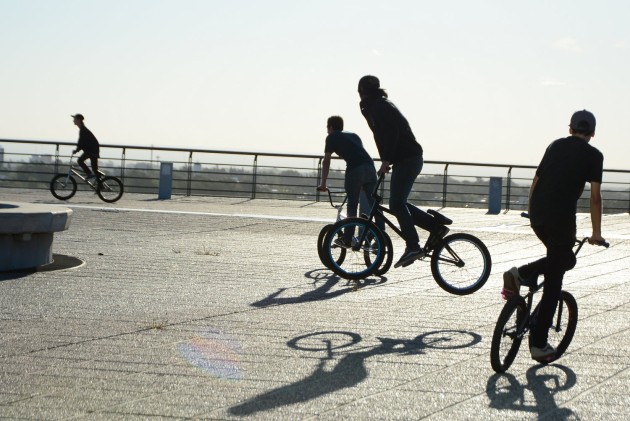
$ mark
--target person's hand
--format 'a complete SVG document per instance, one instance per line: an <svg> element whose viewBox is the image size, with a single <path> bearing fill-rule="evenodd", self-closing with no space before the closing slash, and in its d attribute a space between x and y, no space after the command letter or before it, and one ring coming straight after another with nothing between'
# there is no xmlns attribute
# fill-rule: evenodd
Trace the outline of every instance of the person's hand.
<svg viewBox="0 0 630 421"><path fill-rule="evenodd" d="M328 190L326 186L326 185L321 184L323 185L319 185L316 189L318 190L316 191L324 192Z"/></svg>
<svg viewBox="0 0 630 421"><path fill-rule="evenodd" d="M383 161L378 171L378 175L385 174L389 172L391 168L389 161Z"/></svg>
<svg viewBox="0 0 630 421"><path fill-rule="evenodd" d="M589 244L594 245L600 245L600 244L605 242L605 239L599 234L593 234L588 240Z"/></svg>

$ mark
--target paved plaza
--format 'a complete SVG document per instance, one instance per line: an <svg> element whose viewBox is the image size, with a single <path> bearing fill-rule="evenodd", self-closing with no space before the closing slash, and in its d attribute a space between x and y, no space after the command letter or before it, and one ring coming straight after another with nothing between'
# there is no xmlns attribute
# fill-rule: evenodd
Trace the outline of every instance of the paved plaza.
<svg viewBox="0 0 630 421"><path fill-rule="evenodd" d="M517 359L506 374L494 374L489 361L491 334L503 304L500 294L503 270L541 256L545 251L518 211L488 216L484 210L448 208L441 211L454 221L452 232L470 232L486 242L494 261L490 279L480 291L463 297L447 294L435 284L427 260L361 281L358 288L323 268L316 251L317 235L324 224L335 219L336 211L327 203L194 197L179 197L157 201L157 195L126 194L117 204L106 204L84 190L67 203L56 201L47 190L0 189L0 201L55 204L73 209L70 230L54 234L54 264L29 272L0 273L0 419L58 420L233 419L418 420L513 420L628 420L630 377L630 215L605 215L602 231L611 248L584 246L575 269L565 276L565 288L577 298L579 309L578 329L566 355L547 367L530 360L525 340ZM580 214L578 234L590 235L590 217ZM397 258L404 247L400 240L393 240Z"/></svg>

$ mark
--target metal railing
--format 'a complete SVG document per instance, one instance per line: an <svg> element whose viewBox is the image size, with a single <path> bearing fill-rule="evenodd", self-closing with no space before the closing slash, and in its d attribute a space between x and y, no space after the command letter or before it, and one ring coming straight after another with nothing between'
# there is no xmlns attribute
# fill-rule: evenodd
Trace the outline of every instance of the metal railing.
<svg viewBox="0 0 630 421"><path fill-rule="evenodd" d="M315 188L321 180L322 155L284 154L141 146L101 144L100 166L106 173L117 176L123 180L126 192L157 194L159 187L159 162L164 161L173 162L172 194L190 196L198 195L205 196L240 197L251 199L284 199L314 201L325 200ZM500 195L503 211L526 209L530 185L536 166L436 161L425 161L425 165L412 190L410 202L427 207L457 207L488 208L490 179L497 176L503 180ZM0 188L47 189L54 174L67 170L75 143L47 141L0 139ZM603 193L607 213L630 213L630 171L606 169L604 173ZM332 188L343 192L344 161L335 159L327 183ZM588 212L589 183L578 204L580 212ZM386 179L381 192L386 201L389 196L389 184Z"/></svg>

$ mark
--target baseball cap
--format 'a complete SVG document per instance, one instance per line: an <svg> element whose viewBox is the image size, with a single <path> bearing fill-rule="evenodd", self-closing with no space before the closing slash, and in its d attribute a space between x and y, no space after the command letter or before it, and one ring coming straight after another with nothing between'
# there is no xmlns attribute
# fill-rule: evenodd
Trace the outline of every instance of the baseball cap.
<svg viewBox="0 0 630 421"><path fill-rule="evenodd" d="M595 131L596 121L594 115L590 112L586 110L582 110L576 112L572 115L569 127L574 130L586 133L592 133Z"/></svg>
<svg viewBox="0 0 630 421"><path fill-rule="evenodd" d="M84 120L84 116L82 114L78 113L74 115L71 115L71 117L81 120Z"/></svg>
<svg viewBox="0 0 630 421"><path fill-rule="evenodd" d="M379 79L375 76L370 75L366 75L361 78L358 85L358 92L367 92L374 91L380 88L380 83Z"/></svg>

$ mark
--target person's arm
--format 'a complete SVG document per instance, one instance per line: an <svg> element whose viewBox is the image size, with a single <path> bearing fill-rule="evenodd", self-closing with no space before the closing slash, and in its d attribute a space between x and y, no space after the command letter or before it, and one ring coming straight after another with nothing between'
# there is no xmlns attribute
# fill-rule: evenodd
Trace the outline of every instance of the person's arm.
<svg viewBox="0 0 630 421"><path fill-rule="evenodd" d="M329 173L331 159L332 153L325 153L324 160L323 158L322 165L322 177L320 185L317 188L318 191L326 191L327 189L327 180Z"/></svg>
<svg viewBox="0 0 630 421"><path fill-rule="evenodd" d="M589 243L593 244L604 241L604 239L601 234L601 224L603 209L603 201L601 195L601 183L595 182L591 182L590 209L592 228L592 235L589 239Z"/></svg>

